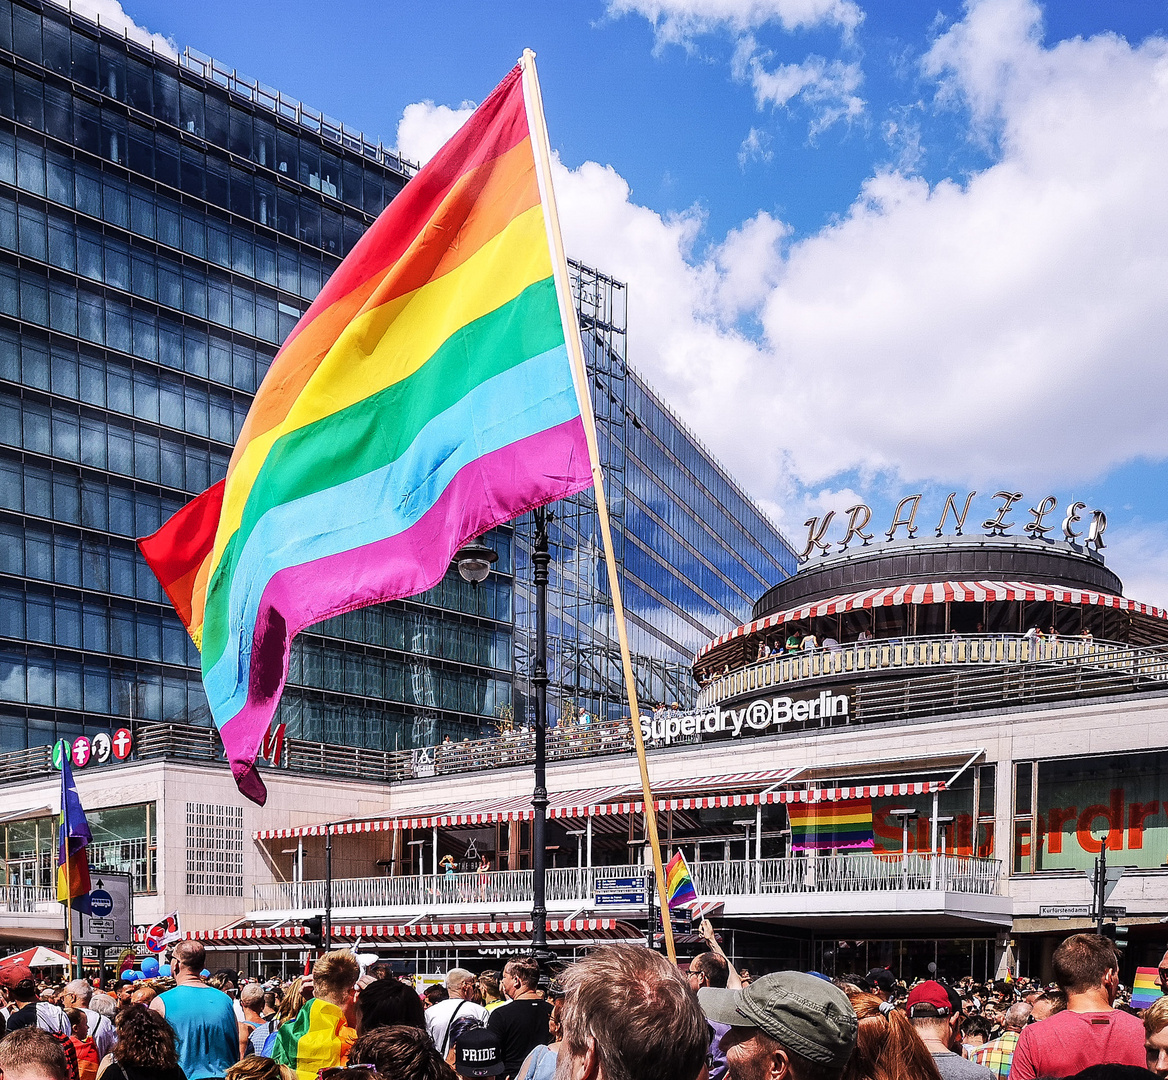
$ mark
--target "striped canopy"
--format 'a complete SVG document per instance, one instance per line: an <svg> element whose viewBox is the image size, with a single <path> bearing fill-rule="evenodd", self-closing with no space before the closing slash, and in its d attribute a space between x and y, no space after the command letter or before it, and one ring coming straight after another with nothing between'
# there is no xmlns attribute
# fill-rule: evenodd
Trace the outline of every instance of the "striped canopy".
<svg viewBox="0 0 1168 1080"><path fill-rule="evenodd" d="M1042 601L1106 607L1168 621L1168 611L1109 593L1026 582L964 581L940 582L896 585L839 595L781 611L743 625L713 640L696 655L698 663L712 651L729 642L789 623L856 610L903 605L1014 600L1035 602Z"/></svg>

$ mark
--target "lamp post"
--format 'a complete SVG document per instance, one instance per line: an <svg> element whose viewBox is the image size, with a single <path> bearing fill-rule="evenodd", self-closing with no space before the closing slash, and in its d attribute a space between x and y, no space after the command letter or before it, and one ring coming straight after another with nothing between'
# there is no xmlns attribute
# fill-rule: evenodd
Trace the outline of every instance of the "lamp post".
<svg viewBox="0 0 1168 1080"><path fill-rule="evenodd" d="M908 878L907 863L909 823L918 816L918 811L914 808L896 808L888 811L888 816L900 819L902 826L902 887L907 889Z"/></svg>
<svg viewBox="0 0 1168 1080"><path fill-rule="evenodd" d="M532 911L532 956L542 963L552 958L546 943L546 814L548 799L546 787L547 675L547 636L546 597L550 559L547 525L551 517L544 506L533 510L535 528L532 550L532 561L534 572L536 625L534 668L531 680L535 696L535 714L534 777L532 836L533 900ZM463 547L455 556L460 575L474 584L485 579L497 555L484 545L476 543Z"/></svg>

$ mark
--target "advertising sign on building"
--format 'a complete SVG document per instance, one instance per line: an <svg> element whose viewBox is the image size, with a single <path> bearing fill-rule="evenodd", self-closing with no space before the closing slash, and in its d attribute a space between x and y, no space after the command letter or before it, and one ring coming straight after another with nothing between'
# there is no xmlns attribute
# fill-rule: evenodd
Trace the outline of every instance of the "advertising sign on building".
<svg viewBox="0 0 1168 1080"><path fill-rule="evenodd" d="M823 689L805 690L760 697L737 708L716 706L709 711L690 714L668 712L641 719L643 738L658 745L681 741L689 742L697 735L702 742L767 735L787 728L801 729L805 727L847 723L854 711L854 687L834 687Z"/></svg>
<svg viewBox="0 0 1168 1080"><path fill-rule="evenodd" d="M88 898L88 911L73 908L73 939L77 944L110 948L127 946L133 943L132 896L131 875L123 873L93 871L91 875L92 886Z"/></svg>

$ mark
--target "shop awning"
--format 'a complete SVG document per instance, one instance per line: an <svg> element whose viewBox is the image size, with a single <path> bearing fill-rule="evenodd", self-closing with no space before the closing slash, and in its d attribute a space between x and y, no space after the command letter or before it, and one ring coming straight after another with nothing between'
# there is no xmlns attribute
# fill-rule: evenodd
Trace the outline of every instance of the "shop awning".
<svg viewBox="0 0 1168 1080"><path fill-rule="evenodd" d="M678 809L707 809L756 805L777 800L768 796L766 789L788 782L800 772L796 767L667 780L654 785L654 803L657 810ZM508 821L530 820L533 815L530 794L500 800L452 807L449 802L438 806L407 809L388 817L340 823L330 826L333 835L417 829L488 825ZM549 793L548 817L552 819L635 813L643 813L644 807L639 785L622 784L603 787ZM326 824L300 826L256 831L253 838L263 840L325 835Z"/></svg>
<svg viewBox="0 0 1168 1080"><path fill-rule="evenodd" d="M410 921L391 923L333 924L332 939L342 944L360 941L364 946L402 945L445 940L462 944L530 941L533 924L531 918L505 921ZM546 929L549 943L580 944L604 941L642 941L643 933L627 923L615 919L599 918L582 919L548 919ZM249 945L294 947L308 932L301 924L251 927L229 926L217 929L193 932L185 936L202 942L243 947Z"/></svg>
<svg viewBox="0 0 1168 1080"><path fill-rule="evenodd" d="M1044 601L1107 607L1168 621L1168 610L1141 603L1108 593L1023 582L969 581L946 581L893 586L839 595L779 612L743 625L713 640L696 655L698 662L711 651L737 638L746 637L787 623L863 609L903 605L1004 600Z"/></svg>

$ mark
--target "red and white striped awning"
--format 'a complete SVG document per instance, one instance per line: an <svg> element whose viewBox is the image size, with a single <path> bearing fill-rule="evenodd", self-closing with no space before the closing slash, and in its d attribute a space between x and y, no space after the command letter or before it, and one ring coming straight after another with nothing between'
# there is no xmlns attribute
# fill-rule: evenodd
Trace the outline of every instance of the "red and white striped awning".
<svg viewBox="0 0 1168 1080"><path fill-rule="evenodd" d="M696 655L697 662L715 649L735 639L749 636L788 623L855 610L902 605L954 602L977 602L1000 600L1047 601L1108 607L1168 621L1168 610L1102 592L1023 582L967 581L946 581L893 586L840 595L776 613L743 625L713 640Z"/></svg>
<svg viewBox="0 0 1168 1080"><path fill-rule="evenodd" d="M767 802L790 803L855 800L873 798L909 796L943 791L948 788L945 780L877 784L862 786L849 786L814 788L803 790L790 790L773 793L768 797Z"/></svg>
<svg viewBox="0 0 1168 1080"><path fill-rule="evenodd" d="M657 810L678 809L708 809L757 805L762 799L761 790L786 782L800 770L794 767L669 780L654 785L654 804ZM331 826L332 835L485 825L509 821L528 820L533 817L530 795L524 795L454 808L448 803L439 806L407 809L391 817L341 823ZM639 785L623 785L549 793L548 818L578 818L644 812ZM326 824L313 824L279 829L259 830L252 835L259 840L282 839L325 835Z"/></svg>
<svg viewBox="0 0 1168 1080"><path fill-rule="evenodd" d="M334 924L331 933L336 943L359 942L369 945L403 943L424 939L447 939L487 941L530 940L533 924L530 918L505 921L427 921L392 923ZM262 927L245 927L233 926L189 933L187 937L206 942L234 945L293 945L306 936L307 930L301 924ZM550 940L566 941L582 937L597 940L642 940L643 934L635 928L617 919L602 918L562 920L549 919L545 926Z"/></svg>

